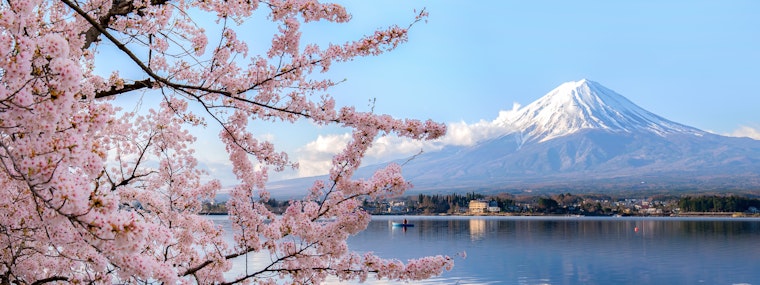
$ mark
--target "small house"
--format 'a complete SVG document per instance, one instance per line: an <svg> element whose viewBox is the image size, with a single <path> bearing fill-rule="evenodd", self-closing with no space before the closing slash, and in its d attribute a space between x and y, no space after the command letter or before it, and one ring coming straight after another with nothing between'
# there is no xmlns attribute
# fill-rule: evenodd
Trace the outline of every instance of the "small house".
<svg viewBox="0 0 760 285"><path fill-rule="evenodd" d="M469 203L469 212L472 213L485 213L487 210L489 205L487 202L478 200L471 200Z"/></svg>

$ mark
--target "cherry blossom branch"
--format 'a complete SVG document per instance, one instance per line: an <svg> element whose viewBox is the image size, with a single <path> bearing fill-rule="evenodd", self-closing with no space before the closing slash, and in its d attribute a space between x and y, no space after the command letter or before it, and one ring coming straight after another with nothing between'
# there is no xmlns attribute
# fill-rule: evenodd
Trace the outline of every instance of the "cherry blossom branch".
<svg viewBox="0 0 760 285"><path fill-rule="evenodd" d="M434 258L406 265L370 256L359 257L347 250L346 238L364 229L370 218L361 208L361 198L400 194L408 187L397 166L390 165L367 180L352 178L367 150L378 135L394 134L415 139L434 139L446 130L439 124L356 111L353 107L336 108L335 100L326 92L335 82L309 79L314 73L327 71L333 63L389 51L407 39L407 29L392 26L343 45L301 44L301 24L312 21L346 22L351 18L342 6L295 0L260 1L78 0L9 0L10 9L0 11L0 37L12 44L0 46L0 52L9 58L0 62L0 164L0 187L17 190L14 198L0 192L0 216L4 217L0 233L12 256L3 277L3 283L65 282L71 280L93 283L125 282L130 283L225 283L222 272L229 269L230 259L252 252L269 251L275 260L260 272L238 281L270 281L282 273L304 282L321 282L326 274L363 279L369 271L378 276L402 280L423 278L446 266L445 260ZM320 125L334 124L355 130L353 139L334 160L329 187L317 183L308 199L293 202L279 219L264 205L270 195L265 186L269 166L280 172L289 162L286 153L277 153L272 143L256 139L249 124L251 120L292 122L303 118ZM228 203L236 242L226 242L219 227L198 215L201 200L211 199L221 187L219 181L202 182L207 177L191 147L195 139L186 128L205 125L205 118L188 109L188 104L199 105L222 129L220 136L240 184L233 189ZM278 25L269 49L260 55L248 56L248 43L237 39L235 27L227 27L227 18L241 25L260 5L271 8L269 19ZM115 72L107 80L95 74L95 51L87 49L100 38L116 47L120 55L135 63L144 79L126 82ZM129 113L117 119L120 110L111 105L109 98L148 89L160 91L163 101L143 117ZM192 20L196 12L215 14L224 24L216 49L209 53L205 30ZM37 276L39 263L49 267L50 276ZM247 69L237 64L241 59L251 59Z"/></svg>
<svg viewBox="0 0 760 285"><path fill-rule="evenodd" d="M143 80L136 81L130 84L126 84L121 87L113 86L108 90L102 91L97 92L95 96L96 99L104 98L108 97L122 94L142 89L147 88L153 88L153 81L150 79L145 79Z"/></svg>
<svg viewBox="0 0 760 285"><path fill-rule="evenodd" d="M229 98L257 106L295 115L309 117L309 115L299 112L264 104L233 95L234 93L227 91L214 89L198 86L175 83L155 73L151 68L146 65L123 43L117 39L98 22L90 16L76 4L69 0L59 0L71 8L79 15L91 24L98 32L104 36L135 63L144 72L155 81L165 85L179 90L183 90L185 94L190 95L200 100L198 96L186 90L192 90L223 95ZM259 86L277 78L298 70L301 66L296 66L287 69L252 86L242 92L252 90ZM121 94L126 92L117 92L115 90L111 92L102 92L99 97L107 97L108 94L115 95ZM147 87L145 84L134 85L135 90ZM310 63L311 66L318 63L322 60L315 60Z"/></svg>
<svg viewBox="0 0 760 285"><path fill-rule="evenodd" d="M133 1L125 0L112 0L112 5L108 12L99 18L97 22L102 27L107 27L112 19L117 16L124 16L139 10L139 9L135 7ZM85 42L82 49L87 49L94 43L98 41L98 37L102 34L102 30L97 28L96 26L93 26L84 33L85 37ZM151 5L161 5L166 3L170 0L151 0Z"/></svg>
<svg viewBox="0 0 760 285"><path fill-rule="evenodd" d="M33 285L39 285L47 283L55 282L60 281L69 281L69 278L61 276L54 276L50 277L38 280L30 284Z"/></svg>

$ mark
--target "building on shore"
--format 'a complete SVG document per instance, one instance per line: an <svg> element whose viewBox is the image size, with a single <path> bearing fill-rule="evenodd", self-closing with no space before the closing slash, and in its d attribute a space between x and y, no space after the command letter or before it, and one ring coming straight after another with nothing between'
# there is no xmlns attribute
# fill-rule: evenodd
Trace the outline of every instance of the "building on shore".
<svg viewBox="0 0 760 285"><path fill-rule="evenodd" d="M470 213L475 214L482 213L486 213L487 210L489 206L489 203L484 201L478 200L471 200L468 205L469 211Z"/></svg>

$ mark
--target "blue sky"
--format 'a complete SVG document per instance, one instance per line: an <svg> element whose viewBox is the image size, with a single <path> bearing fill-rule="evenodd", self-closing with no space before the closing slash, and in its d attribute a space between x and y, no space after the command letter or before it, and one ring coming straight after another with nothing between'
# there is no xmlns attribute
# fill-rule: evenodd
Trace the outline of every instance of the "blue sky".
<svg viewBox="0 0 760 285"><path fill-rule="evenodd" d="M757 135L760 128L760 27L760 1L429 1L392 0L388 1L340 1L354 17L348 24L306 24L304 30L304 41L327 42L344 42L392 24L407 25L416 15L414 10L426 8L430 14L427 23L419 23L412 28L409 42L390 53L376 57L362 58L335 66L328 76L347 81L331 91L340 104L350 104L369 110L368 101L376 97L374 112L421 119L431 119L452 124L453 137L441 143L470 143L485 136L479 132L488 132L488 123L498 116L499 111L511 109L514 103L527 105L564 82L588 78L618 92L640 106L673 121L721 134ZM324 168L334 147L345 141L346 130L335 128L317 128L305 122L292 126L263 126L258 136L271 139L309 169L282 177L314 174ZM217 176L225 170L221 148L214 146L215 129L199 130L201 157ZM401 155L408 155L424 145L386 139L368 159L374 162Z"/></svg>
<svg viewBox="0 0 760 285"><path fill-rule="evenodd" d="M760 91L756 86L760 73L760 1L491 1L465 5L460 1L346 1L346 7L354 14L354 23L368 29L395 22L405 23L415 8L426 7L430 14L429 23L417 25L412 30L409 43L392 53L376 58L358 60L346 67L348 81L338 92L357 95L357 104L375 96L378 100L376 110L402 116L427 117L447 122L463 120L468 122L493 118L499 109L511 107L513 102L530 103L563 82L588 78L615 90L643 107L672 120L717 132L729 132L743 125L759 124Z"/></svg>

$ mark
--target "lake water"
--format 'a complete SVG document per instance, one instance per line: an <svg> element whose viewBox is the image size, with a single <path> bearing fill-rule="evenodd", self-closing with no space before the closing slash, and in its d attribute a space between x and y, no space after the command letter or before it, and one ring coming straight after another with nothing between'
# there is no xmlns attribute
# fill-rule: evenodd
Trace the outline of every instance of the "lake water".
<svg viewBox="0 0 760 285"><path fill-rule="evenodd" d="M700 218L693 219L675 218L510 217L439 217L413 216L407 217L375 216L366 231L349 239L350 248L358 252L372 251L382 257L404 260L439 254L449 255L455 258L455 268L436 278L412 284L760 284L760 219ZM405 230L392 227L391 221L400 221L405 218L415 225ZM370 277L367 284L395 284L387 281L376 281ZM466 252L466 258L456 256L462 252Z"/></svg>

